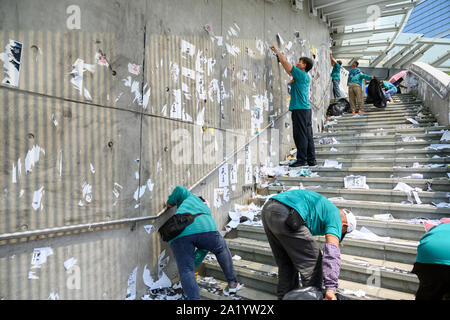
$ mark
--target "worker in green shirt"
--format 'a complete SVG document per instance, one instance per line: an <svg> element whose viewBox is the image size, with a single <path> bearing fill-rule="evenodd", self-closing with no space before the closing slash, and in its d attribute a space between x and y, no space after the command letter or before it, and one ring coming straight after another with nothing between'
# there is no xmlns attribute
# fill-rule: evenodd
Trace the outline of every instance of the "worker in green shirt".
<svg viewBox="0 0 450 320"><path fill-rule="evenodd" d="M433 227L421 238L417 251L416 261L411 272L417 275L419 280L419 287L416 293L416 300L450 300L450 222L446 222Z"/></svg>
<svg viewBox="0 0 450 320"><path fill-rule="evenodd" d="M339 243L347 233L352 232L356 227L356 218L350 211L339 209L325 197L313 191L297 189L280 193L271 197L264 206L261 213L263 225L278 268L278 282L277 293L278 299L282 299L285 294L298 288L299 284L298 272L300 274L303 287L315 287L322 291L322 283L326 289L325 300L336 300L335 292L338 286L338 279L340 271L340 254ZM325 243L323 255L317 242L313 236L325 235Z"/></svg>
<svg viewBox="0 0 450 320"><path fill-rule="evenodd" d="M348 82L349 86L349 101L352 114L355 114L356 110L356 104L358 107L358 113L361 114L363 113L362 108L364 104L362 88L363 88L363 80L369 80L374 79L374 76L370 76L361 72L349 78Z"/></svg>
<svg viewBox="0 0 450 320"><path fill-rule="evenodd" d="M386 97L388 98L389 102L393 103L394 101L391 95L397 93L397 91L398 91L396 86L388 81L382 81L381 80L380 85L385 92Z"/></svg>
<svg viewBox="0 0 450 320"><path fill-rule="evenodd" d="M332 67L333 67L331 75L331 77L333 85L333 92L334 98L339 98L341 97L340 88L339 90L340 78L340 74L342 62L343 61L339 60L336 61L331 53L330 54L330 58Z"/></svg>
<svg viewBox="0 0 450 320"><path fill-rule="evenodd" d="M197 216L192 224L188 225L179 235L169 241L173 253L176 261L183 289L189 300L200 300L199 288L195 278L194 269L198 266L209 251L215 254L217 260L223 271L228 282L228 286L223 290L226 295L236 293L238 284L232 261L231 254L223 237L219 232L210 210L203 200L197 196L191 193L188 189L183 186L176 186L166 203L167 208L177 207L176 214L188 213L193 214L203 213Z"/></svg>
<svg viewBox="0 0 450 320"><path fill-rule="evenodd" d="M290 167L309 166L314 166L318 164L315 158L315 150L312 125L312 113L309 101L309 91L310 79L308 72L313 68L313 60L307 57L301 57L294 67L276 47L272 45L270 48L277 56L283 67L288 74L294 78L291 81L291 97L289 107L289 111L291 111L294 141L297 149L297 160L293 163L289 164Z"/></svg>

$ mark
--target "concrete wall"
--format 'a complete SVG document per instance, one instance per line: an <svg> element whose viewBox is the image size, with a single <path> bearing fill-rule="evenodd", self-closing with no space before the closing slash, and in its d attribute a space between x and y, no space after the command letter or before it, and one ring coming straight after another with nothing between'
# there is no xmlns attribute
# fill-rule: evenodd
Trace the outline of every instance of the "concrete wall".
<svg viewBox="0 0 450 320"><path fill-rule="evenodd" d="M430 109L435 116L439 124L445 126L450 124L450 76L439 70L425 63L417 62L410 66L406 79L406 84L409 88L408 90L416 95L420 99L424 101L424 105L430 108Z"/></svg>
<svg viewBox="0 0 450 320"><path fill-rule="evenodd" d="M209 200L215 220L221 230L227 222L227 212L236 203L243 204L251 193L256 177L249 185L244 178L249 163L254 176L259 164L277 163L293 145L288 104L287 85L290 79L267 48L276 42L276 34L280 34L288 58L294 63L301 55L310 56L315 53L315 67L310 73L314 131L320 130L331 93L328 31L326 25L316 17L308 15L307 2L303 12L295 13L287 0L274 4L261 0L195 0L71 1L1 0L0 5L0 50L5 70L0 88L0 132L2 163L0 178L0 235L29 231L155 215L162 209L165 200L176 185L193 186L227 158L229 166L237 165L237 180L225 189L219 189L219 174L215 171L192 190ZM142 279L145 266L156 279L160 254L170 258L163 271L172 279L178 274L169 246L161 241L156 231L148 235L143 225L160 225L162 220L151 220L21 238L14 237L0 241L0 299L46 299L53 293L64 299L125 299L129 285L129 277L136 268L136 298L140 298L146 289ZM7 54L10 39L19 42L22 48L18 82L14 84L14 71ZM53 251L39 269L32 267L34 248L47 248ZM250 149L241 148L275 119L274 127L266 130L250 143ZM73 257L77 260L75 267L65 269L64 262ZM99 51L105 56L109 67L95 59ZM214 207L214 196L219 196L223 204ZM204 27L207 23L211 28L208 33Z"/></svg>

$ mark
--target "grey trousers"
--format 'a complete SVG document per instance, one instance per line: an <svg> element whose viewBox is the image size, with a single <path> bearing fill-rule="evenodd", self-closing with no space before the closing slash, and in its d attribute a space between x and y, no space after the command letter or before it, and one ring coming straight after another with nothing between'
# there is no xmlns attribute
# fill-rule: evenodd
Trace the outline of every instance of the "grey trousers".
<svg viewBox="0 0 450 320"><path fill-rule="evenodd" d="M292 232L285 223L291 208L275 200L269 199L262 209L262 220L264 228L278 268L278 280L277 295L278 299L282 299L284 295L290 291L299 287L299 278L298 274L300 272L302 287L313 286L322 289L322 253L318 244L310 232L306 225L302 225L299 230Z"/></svg>

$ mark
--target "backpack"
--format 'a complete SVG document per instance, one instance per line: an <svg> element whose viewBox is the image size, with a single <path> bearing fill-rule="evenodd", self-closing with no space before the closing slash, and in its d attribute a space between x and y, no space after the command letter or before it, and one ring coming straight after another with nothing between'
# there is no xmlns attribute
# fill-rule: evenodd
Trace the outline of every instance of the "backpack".
<svg viewBox="0 0 450 320"><path fill-rule="evenodd" d="M189 213L182 213L180 214L175 214L170 218L160 227L158 231L161 236L163 241L167 242L173 239L183 232L186 227L193 223L196 217L204 213L195 214L193 215Z"/></svg>
<svg viewBox="0 0 450 320"><path fill-rule="evenodd" d="M387 99L380 85L380 81L375 78L370 81L368 88L367 93L366 103L370 103L374 105L375 107L380 108L385 108L387 104Z"/></svg>

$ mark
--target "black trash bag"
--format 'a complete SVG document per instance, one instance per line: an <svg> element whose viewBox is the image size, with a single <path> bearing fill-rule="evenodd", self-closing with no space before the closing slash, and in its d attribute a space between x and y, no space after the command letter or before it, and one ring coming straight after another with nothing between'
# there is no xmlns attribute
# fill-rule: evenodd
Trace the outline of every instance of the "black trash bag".
<svg viewBox="0 0 450 320"><path fill-rule="evenodd" d="M347 99L343 98L342 98L335 102L329 105L326 115L329 116L339 116L346 112L350 112L350 105Z"/></svg>
<svg viewBox="0 0 450 320"><path fill-rule="evenodd" d="M290 291L284 295L283 300L323 300L324 295L323 294L322 290L316 287L312 286L308 287L304 287L296 289Z"/></svg>
<svg viewBox="0 0 450 320"><path fill-rule="evenodd" d="M387 104L387 99L385 94L380 85L380 81L375 78L370 81L367 92L366 103L371 104L378 108L385 108Z"/></svg>

